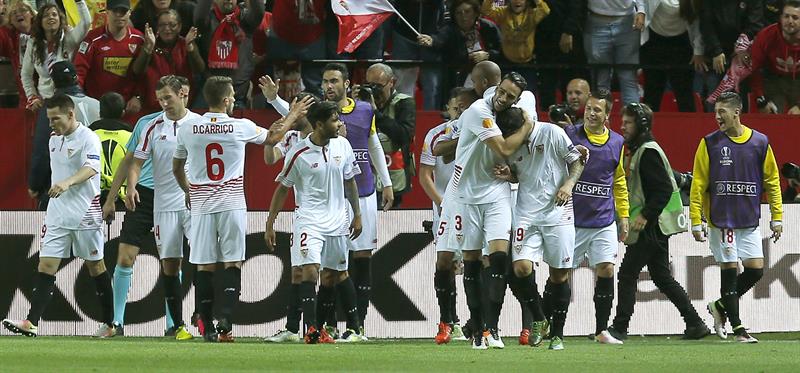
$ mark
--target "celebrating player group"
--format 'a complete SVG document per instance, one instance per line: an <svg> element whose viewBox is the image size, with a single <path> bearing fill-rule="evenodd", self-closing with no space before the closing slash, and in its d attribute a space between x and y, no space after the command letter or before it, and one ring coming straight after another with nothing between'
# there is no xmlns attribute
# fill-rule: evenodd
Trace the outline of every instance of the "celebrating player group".
<svg viewBox="0 0 800 373"><path fill-rule="evenodd" d="M260 79L261 92L283 117L265 129L246 119L231 118L235 94L230 78L209 77L202 90L210 111L201 116L186 109L189 83L175 75L160 78L155 92L163 111L140 119L104 204L100 200L100 141L75 118L75 106L68 96L57 95L45 102L53 133L50 138L52 185L27 319L1 321L13 333L36 337L40 320L55 288L55 276L62 258L82 257L95 282L103 321L94 336L102 338L124 335L125 308L136 256L145 237L153 232L161 261L166 310L166 335L182 341L194 338L184 320L181 263L186 252L195 269L196 310L190 319L206 342L234 342L235 309L239 300L247 221L244 187L245 144L261 144L267 165L282 161L263 236L270 250L287 250L276 243L275 221L291 189L295 203L290 250L292 272L285 328L266 338L266 342L355 343L368 341L364 327L371 289L371 254L377 247L378 199L384 211L393 205L392 181L375 127L375 115L371 104L348 97L349 72L343 64L330 64L323 69L322 98L304 92L289 103L277 96L277 83L266 76ZM497 328L508 286L524 311L520 343L540 348L549 339L549 350L564 350L564 329L572 296L569 274L586 260L595 271L595 342L621 345L626 340L640 271L647 265L654 283L679 310L686 324L684 339L700 339L711 333L670 271L668 237L689 229L669 162L652 135L653 113L645 104L628 104L622 111L622 134L608 129L612 102L608 92L592 92L586 100L582 124L539 122L534 97L522 75L512 72L503 75L496 64L486 61L476 64L470 76L473 87L453 90L448 106L450 120L430 130L422 146L420 183L433 202L436 261L433 280L440 316L435 341L438 345L468 339L473 349L505 348ZM708 304L717 336L727 338L727 323L737 341L754 343L742 322L737 301L762 277L764 261L759 229L761 193L768 193L773 239L780 238L782 213L777 168L767 137L740 123L741 101L734 92L721 95L715 107L718 129L701 140L695 158L690 208L691 231L697 241L708 241L721 270L721 297ZM126 181L125 213L116 268L111 277L104 266L102 220L114 218L115 198ZM456 275L462 267L469 319L461 325L456 310ZM611 319L619 241L628 246L619 268L617 315ZM549 275L541 295L534 273L540 260L548 265ZM338 331L337 303L344 314L345 329ZM738 260L745 270L738 274Z"/></svg>

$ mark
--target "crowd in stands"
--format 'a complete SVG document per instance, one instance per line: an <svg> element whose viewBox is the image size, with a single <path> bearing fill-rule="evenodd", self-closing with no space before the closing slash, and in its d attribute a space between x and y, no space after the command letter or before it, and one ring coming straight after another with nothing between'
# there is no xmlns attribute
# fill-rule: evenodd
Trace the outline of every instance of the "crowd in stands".
<svg viewBox="0 0 800 373"><path fill-rule="evenodd" d="M800 84L796 78L800 56L800 2L787 0L389 0L407 22L396 16L383 24L352 53L337 54L338 23L327 0L119 0L0 0L0 57L6 61L1 67L0 106L40 110L44 99L54 95L53 65L61 60L73 62L83 94L98 99L110 90L120 93L126 102L126 114L148 113L159 109L153 88L159 77L170 74L186 77L197 88L210 75L224 75L234 78L238 108L265 107L265 102L256 89L258 77L267 74L280 80L280 96L289 98L302 91L320 94L323 60L387 60L394 71L396 90L418 98L419 109L443 110L443 97L455 86L471 87L469 72L474 64L487 59L499 63L504 70L521 72L538 98L540 111L567 98L567 83L577 77L588 80L592 88L617 92L616 99L624 103L643 101L658 112L665 101L670 106L664 110L692 112L708 109L716 96L727 89L743 92L756 107L747 108L748 112L800 114ZM191 107L205 107L201 95L193 94ZM353 75L353 81L364 81L365 65Z"/></svg>

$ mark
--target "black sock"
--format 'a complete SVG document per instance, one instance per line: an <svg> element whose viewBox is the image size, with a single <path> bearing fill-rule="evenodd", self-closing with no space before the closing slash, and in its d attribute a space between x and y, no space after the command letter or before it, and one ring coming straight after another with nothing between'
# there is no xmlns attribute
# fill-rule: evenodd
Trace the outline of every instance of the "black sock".
<svg viewBox="0 0 800 373"><path fill-rule="evenodd" d="M348 276L345 280L336 285L336 294L346 314L346 322L347 328L359 332L360 320L356 300L356 291L352 279Z"/></svg>
<svg viewBox="0 0 800 373"><path fill-rule="evenodd" d="M102 313L102 322L110 326L112 325L114 316L113 297L113 292L111 278L106 270L104 272L94 278L96 289L96 293L100 302Z"/></svg>
<svg viewBox="0 0 800 373"><path fill-rule="evenodd" d="M602 331L606 330L608 324L614 297L613 278L598 277L596 283L594 294L595 311L596 319L596 328L595 335L599 335Z"/></svg>
<svg viewBox="0 0 800 373"><path fill-rule="evenodd" d="M224 318L233 323L233 317L235 308L239 301L241 282L241 268L230 267L224 269L223 276L223 292L224 296L221 303L221 317Z"/></svg>
<svg viewBox="0 0 800 373"><path fill-rule="evenodd" d="M299 291L300 285L292 283L289 289L289 297L287 305L287 317L285 329L293 333L299 333L300 324L299 326L302 310Z"/></svg>
<svg viewBox="0 0 800 373"><path fill-rule="evenodd" d="M455 279L455 272L452 270L450 271L449 286L451 290L450 294L450 298L451 302L450 303L449 308L451 312L451 316L450 320L454 323L460 323L460 320L457 313L457 289Z"/></svg>
<svg viewBox="0 0 800 373"><path fill-rule="evenodd" d="M335 317L333 323L330 322L331 314L335 315L335 298L334 287L331 287L320 285L318 293L317 310L317 329L321 329L326 322L332 327L336 327Z"/></svg>
<svg viewBox="0 0 800 373"><path fill-rule="evenodd" d="M496 303L492 302L490 298L490 276L491 268L482 266L480 271L481 285L481 295L480 293L481 301L483 326L485 329L492 328L496 328L497 321L495 321Z"/></svg>
<svg viewBox="0 0 800 373"><path fill-rule="evenodd" d="M505 295L506 285L506 280L505 276L506 272L506 267L507 253L500 251L493 253L489 256L490 265L488 275L489 280L488 289L489 300L493 303L501 303Z"/></svg>
<svg viewBox="0 0 800 373"><path fill-rule="evenodd" d="M453 289L450 288L451 278L451 273L447 270L436 270L434 276L434 284L435 292L440 311L440 322L451 324L453 322L452 317L452 311L451 309Z"/></svg>
<svg viewBox="0 0 800 373"><path fill-rule="evenodd" d="M745 267L742 273L739 274L737 280L737 288L736 288L738 296L741 297L745 294L762 278L763 274L763 269L749 268Z"/></svg>
<svg viewBox="0 0 800 373"><path fill-rule="evenodd" d="M165 299L169 310L170 316L172 319L176 328L184 325L182 317L182 291L179 276L171 276L164 274L162 278L164 287Z"/></svg>
<svg viewBox="0 0 800 373"><path fill-rule="evenodd" d="M482 266L480 261L470 261L464 260L464 267L463 282L467 300L467 304L470 311L470 319L472 320L474 328L473 332L477 335L483 332L484 325L483 322L483 315L481 289L481 268Z"/></svg>
<svg viewBox="0 0 800 373"><path fill-rule="evenodd" d="M569 283L565 281L564 283L552 285L553 289L552 297L553 321L551 331L551 335L554 336L563 337L563 329L565 324L567 313L571 298L571 289Z"/></svg>
<svg viewBox="0 0 800 373"><path fill-rule="evenodd" d="M515 296L520 303L523 309L523 328L531 328L532 321L541 321L545 320L541 305L541 301L535 280L535 272L533 272L522 278L514 276L512 279L512 290Z"/></svg>
<svg viewBox="0 0 800 373"><path fill-rule="evenodd" d="M371 292L371 257L361 257L359 258L353 258L353 265L356 274L353 279L356 290L358 311L362 325L366 317L369 305Z"/></svg>
<svg viewBox="0 0 800 373"><path fill-rule="evenodd" d="M551 320L553 313L553 303L552 299L553 289L553 284L547 279L545 287L542 297L541 307L546 320Z"/></svg>
<svg viewBox="0 0 800 373"><path fill-rule="evenodd" d="M739 315L739 297L737 293L737 268L721 269L721 297L720 302L724 306L725 312L729 320L730 324L734 330L742 325Z"/></svg>
<svg viewBox="0 0 800 373"><path fill-rule="evenodd" d="M528 329L530 330L532 328L533 316L531 311L529 307L526 305L520 302L521 312L522 329Z"/></svg>
<svg viewBox="0 0 800 373"><path fill-rule="evenodd" d="M203 322L207 333L214 331L213 324L214 290L213 283L214 272L198 270L196 274L196 296L198 300L198 311Z"/></svg>
<svg viewBox="0 0 800 373"><path fill-rule="evenodd" d="M37 326L44 311L49 303L52 297L54 289L55 276L47 274L41 272L37 272L34 282L31 299L30 301L31 305L27 318L27 320Z"/></svg>
<svg viewBox="0 0 800 373"><path fill-rule="evenodd" d="M318 329L316 313L317 303L316 285L315 282L302 282L299 286L298 290L300 302L303 312L304 323L307 330L312 327Z"/></svg>

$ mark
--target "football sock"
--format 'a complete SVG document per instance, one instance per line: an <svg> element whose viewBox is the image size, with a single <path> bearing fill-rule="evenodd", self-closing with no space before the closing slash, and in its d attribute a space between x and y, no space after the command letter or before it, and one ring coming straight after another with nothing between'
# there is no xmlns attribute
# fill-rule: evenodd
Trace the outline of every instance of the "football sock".
<svg viewBox="0 0 800 373"><path fill-rule="evenodd" d="M449 285L451 291L450 296L451 303L450 301L449 309L451 312L451 318L450 320L454 323L459 323L460 320L457 314L457 290L455 277L455 273L452 269L450 272Z"/></svg>
<svg viewBox="0 0 800 373"><path fill-rule="evenodd" d="M595 285L594 298L596 322L596 328L595 335L599 334L607 328L613 302L614 295L613 282L614 278L598 277Z"/></svg>
<svg viewBox="0 0 800 373"><path fill-rule="evenodd" d="M319 287L317 307L317 329L320 330L325 325L326 321L330 327L336 327L336 322L330 323L331 314L335 315L335 298L334 289L335 288L321 285ZM305 306L304 311L305 313Z"/></svg>
<svg viewBox="0 0 800 373"><path fill-rule="evenodd" d="M551 335L554 336L563 337L563 329L565 324L567 313L571 298L571 289L569 283L565 281L564 283L552 285L553 290L552 297L553 321L551 331Z"/></svg>
<svg viewBox="0 0 800 373"><path fill-rule="evenodd" d="M489 267L485 267L481 264L480 276L481 290L480 295L482 311L482 322L483 320L482 328L488 328L492 327L492 315L494 312L494 304L490 301L489 296L489 289L486 287L489 286L489 273L491 269Z"/></svg>
<svg viewBox="0 0 800 373"><path fill-rule="evenodd" d="M113 293L111 279L107 271L105 271L94 278L96 289L96 295L97 295L101 306L102 318L102 322L110 326L113 322Z"/></svg>
<svg viewBox="0 0 800 373"><path fill-rule="evenodd" d="M40 272L37 272L33 286L31 300L31 306L26 319L37 326L44 311L52 297L54 289L55 276Z"/></svg>
<svg viewBox="0 0 800 373"><path fill-rule="evenodd" d="M488 289L489 300L494 304L502 302L505 295L506 285L506 278L505 280L507 253L500 251L491 254L489 257L490 264L488 276L489 280Z"/></svg>
<svg viewBox="0 0 800 373"><path fill-rule="evenodd" d="M346 314L346 324L347 328L358 332L360 324L360 317L356 303L356 291L352 280L349 276L344 280L336 285L336 294Z"/></svg>
<svg viewBox="0 0 800 373"><path fill-rule="evenodd" d="M464 260L464 267L463 282L471 319L475 328L473 331L476 335L483 332L483 315L481 289L481 268L482 266L480 261L468 261Z"/></svg>
<svg viewBox="0 0 800 373"><path fill-rule="evenodd" d="M165 326L167 330L172 329L176 324L175 320L174 320L171 312L169 303L166 300L166 287L165 290ZM179 271L178 276L178 281L179 291L175 294L180 294L180 285L182 281L182 273L183 272ZM182 321L178 326L183 325Z"/></svg>
<svg viewBox="0 0 800 373"><path fill-rule="evenodd" d="M182 292L180 278L179 276L175 276L163 275L165 299L167 306L167 316L172 322L172 326L170 326L168 321L168 328L177 327L184 325L182 317Z"/></svg>
<svg viewBox="0 0 800 373"><path fill-rule="evenodd" d="M293 333L299 333L300 324L299 326L302 309L300 294L300 284L291 284L289 294L289 299L287 305L287 317L285 329Z"/></svg>
<svg viewBox="0 0 800 373"><path fill-rule="evenodd" d="M118 264L117 265L114 270L113 279L113 292L114 314L114 323L120 325L124 325L124 317L126 304L132 278L133 271L133 267L125 267Z"/></svg>
<svg viewBox="0 0 800 373"><path fill-rule="evenodd" d="M317 324L316 312L317 306L316 286L315 282L304 281L299 286L299 299L300 299L303 312L303 318L306 329L313 327L319 330L319 326Z"/></svg>
<svg viewBox="0 0 800 373"><path fill-rule="evenodd" d="M450 276L450 271L444 270L436 270L434 276L434 286L440 312L440 322L444 322L449 324L453 322L451 306L453 302L452 297L453 289L450 288L451 279Z"/></svg>
<svg viewBox="0 0 800 373"><path fill-rule="evenodd" d="M736 288L738 296L741 297L745 294L762 278L763 274L763 268L749 268L745 267L742 273L739 274L737 280L737 288Z"/></svg>
<svg viewBox="0 0 800 373"><path fill-rule="evenodd" d="M366 317L370 301L371 291L371 257L360 257L358 258L353 258L353 266L355 270L355 275L353 280L356 288L358 310L361 323L363 323Z"/></svg>
<svg viewBox="0 0 800 373"><path fill-rule="evenodd" d="M521 278L513 276L512 281L513 291L523 310L523 328L531 328L532 321L544 321L544 315L541 308L541 299L538 292L535 280L535 272L532 272L526 276Z"/></svg>
<svg viewBox="0 0 800 373"><path fill-rule="evenodd" d="M547 279L545 287L542 297L541 307L546 320L552 320L553 308L552 298L553 290L553 284Z"/></svg>
<svg viewBox="0 0 800 373"><path fill-rule="evenodd" d="M239 300L241 284L241 268L229 267L223 271L223 297L220 310L221 317L226 319L233 324L232 320L235 308L238 304Z"/></svg>
<svg viewBox="0 0 800 373"><path fill-rule="evenodd" d="M521 316L522 325L522 329L531 329L533 320L533 317L529 307L522 303L520 303L522 318Z"/></svg>
<svg viewBox="0 0 800 373"><path fill-rule="evenodd" d="M730 322L730 325L735 329L741 325L741 321L739 315L739 297L737 293L737 268L721 269L721 297L720 302L724 306L725 312Z"/></svg>
<svg viewBox="0 0 800 373"><path fill-rule="evenodd" d="M206 333L214 331L213 324L214 290L213 283L214 272L208 271L202 271L198 270L196 273L196 293L195 295L198 299L198 311L205 326Z"/></svg>

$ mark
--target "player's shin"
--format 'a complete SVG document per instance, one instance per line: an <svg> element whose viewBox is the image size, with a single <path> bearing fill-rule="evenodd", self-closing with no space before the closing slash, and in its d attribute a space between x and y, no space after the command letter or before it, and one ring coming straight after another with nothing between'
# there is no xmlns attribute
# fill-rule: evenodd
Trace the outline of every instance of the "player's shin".
<svg viewBox="0 0 800 373"><path fill-rule="evenodd" d="M45 309L49 303L52 297L54 288L55 276L40 272L37 272L34 282L32 293L30 310L26 319L34 325L38 325L40 319Z"/></svg>
<svg viewBox="0 0 800 373"><path fill-rule="evenodd" d="M317 304L316 283L312 281L304 281L299 286L299 293L303 315L304 323L307 330L313 327L313 328L317 329Z"/></svg>
<svg viewBox="0 0 800 373"><path fill-rule="evenodd" d="M205 327L207 333L213 330L213 317L214 295L213 279L214 273L210 271L198 270L196 276L196 296L198 299L198 310Z"/></svg>
<svg viewBox="0 0 800 373"><path fill-rule="evenodd" d="M741 326L741 322L739 314L739 297L736 290L737 288L737 268L726 268L721 270L721 297L720 302L723 306L726 314L734 331Z"/></svg>
<svg viewBox="0 0 800 373"><path fill-rule="evenodd" d="M100 302L102 313L102 322L110 326L112 325L114 316L113 297L113 293L111 279L107 271L103 271L102 273L94 277L96 289L96 293Z"/></svg>
<svg viewBox="0 0 800 373"><path fill-rule="evenodd" d="M741 298L745 294L762 278L763 274L763 268L752 268L744 267L743 272L738 275L737 280L737 295Z"/></svg>
<svg viewBox="0 0 800 373"><path fill-rule="evenodd" d="M114 323L118 325L124 325L124 317L127 299L132 279L133 267L126 267L118 263L114 269L113 280L113 293Z"/></svg>
<svg viewBox="0 0 800 373"><path fill-rule="evenodd" d="M563 338L563 331L571 298L571 289L568 281L558 284L553 284L553 292L552 296L553 310L553 322L551 330L551 336L557 336Z"/></svg>
<svg viewBox="0 0 800 373"><path fill-rule="evenodd" d="M473 331L475 335L480 335L483 331L484 326L483 321L481 293L481 271L482 265L480 261L469 260L464 260L464 271L463 280L466 297L471 319L475 328Z"/></svg>
<svg viewBox="0 0 800 373"><path fill-rule="evenodd" d="M179 276L172 276L164 274L163 276L165 299L169 315L173 321L173 327L178 327L184 325L182 317L182 294L181 284Z"/></svg>
<svg viewBox="0 0 800 373"><path fill-rule="evenodd" d="M348 275L348 277L336 285L336 294L344 309L346 316L347 329L348 329L358 332L360 326L360 319L356 302L356 290L352 280Z"/></svg>
<svg viewBox="0 0 800 373"><path fill-rule="evenodd" d="M434 277L434 286L440 312L440 321L449 324L453 323L452 317L453 311L451 310L452 300L451 294L456 290L450 287L451 283L451 271L447 270L436 270Z"/></svg>
<svg viewBox="0 0 800 373"><path fill-rule="evenodd" d="M603 331L607 329L609 319L614 298L613 277L597 277L594 294L594 299L596 322L596 328L595 335L599 335Z"/></svg>
<svg viewBox="0 0 800 373"><path fill-rule="evenodd" d="M334 287L320 284L319 288L317 304L317 324L316 326L317 330L321 330L324 325L325 325L327 321L330 327L336 327L335 316L335 296ZM332 317L333 323L329 323ZM305 306L304 311L305 313Z"/></svg>
<svg viewBox="0 0 800 373"><path fill-rule="evenodd" d="M553 301L552 303L553 298L554 284L548 279L545 286L544 291L542 295L542 309L544 316L546 320L551 320L553 313Z"/></svg>
<svg viewBox="0 0 800 373"><path fill-rule="evenodd" d="M299 325L302 312L302 304L300 296L300 290L301 284L291 284L287 308L287 318L285 328L293 333L297 334L299 331L300 325Z"/></svg>
<svg viewBox="0 0 800 373"><path fill-rule="evenodd" d="M241 269L236 267L227 267L223 273L223 297L221 304L220 316L228 321L232 324L232 319L235 308L238 304L239 300L241 285Z"/></svg>
<svg viewBox="0 0 800 373"><path fill-rule="evenodd" d="M353 268L355 269L354 284L356 289L358 310L361 323L363 323L366 317L371 295L371 257L353 257Z"/></svg>

